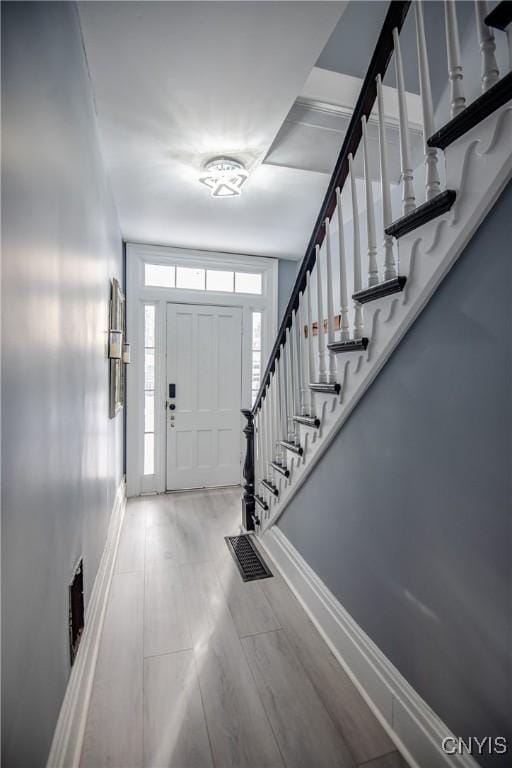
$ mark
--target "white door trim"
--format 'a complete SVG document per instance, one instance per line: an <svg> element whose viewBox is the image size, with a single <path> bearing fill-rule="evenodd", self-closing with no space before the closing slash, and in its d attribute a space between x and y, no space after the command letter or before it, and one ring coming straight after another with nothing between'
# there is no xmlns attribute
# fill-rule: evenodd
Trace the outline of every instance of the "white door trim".
<svg viewBox="0 0 512 768"><path fill-rule="evenodd" d="M262 370L264 370L277 330L278 260L271 258L190 250L170 247L128 243L126 247L126 288L127 340L131 343L132 363L127 368L126 426L127 432L127 496L135 496L145 492L164 492L166 485L166 435L165 390L166 306L168 302L176 303L242 307L243 322L242 337L242 407L251 407L251 312L262 311ZM144 266L146 262L157 264L171 264L262 273L262 295L254 295L144 286ZM143 381L143 307L145 303L154 304L156 320L155 393L155 475L143 475Z"/></svg>

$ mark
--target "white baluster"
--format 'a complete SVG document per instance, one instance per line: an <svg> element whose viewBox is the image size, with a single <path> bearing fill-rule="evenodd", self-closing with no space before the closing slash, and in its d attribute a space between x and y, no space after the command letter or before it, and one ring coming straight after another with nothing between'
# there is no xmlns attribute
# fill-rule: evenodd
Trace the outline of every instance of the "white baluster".
<svg viewBox="0 0 512 768"><path fill-rule="evenodd" d="M285 382L285 372L283 363L284 357L284 348L281 343L280 351L281 350L279 358L279 368L278 389L277 395L279 400L279 440L286 440L286 426L288 419L288 410L289 406L286 399Z"/></svg>
<svg viewBox="0 0 512 768"><path fill-rule="evenodd" d="M262 478L262 441L261 426L262 428L261 419L261 409L256 412L255 419L256 445L255 480L255 489L256 493L259 493L259 483Z"/></svg>
<svg viewBox="0 0 512 768"><path fill-rule="evenodd" d="M428 138L434 133L434 115L427 49L425 33L422 0L416 0L415 6L416 28L420 89L422 108L423 136L426 171L426 199L430 200L441 192L440 181L437 167L438 157L437 148L429 147L427 143Z"/></svg>
<svg viewBox="0 0 512 768"><path fill-rule="evenodd" d="M324 383L327 381L325 360L325 346L324 325L323 320L324 318L322 292L322 281L320 251L320 246L316 245L316 273L317 295L317 314L318 318L317 327L318 370L318 381Z"/></svg>
<svg viewBox="0 0 512 768"><path fill-rule="evenodd" d="M402 59L398 31L395 27L393 34L395 57L395 67L398 95L399 117L399 135L401 155L401 171L403 187L403 215L406 215L415 209L415 198L413 184L413 174L409 136L409 127Z"/></svg>
<svg viewBox="0 0 512 768"><path fill-rule="evenodd" d="M259 420L261 431L261 452L260 481L266 479L267 475L266 470L266 423L265 414L266 408L264 398L261 402L260 413L260 422Z"/></svg>
<svg viewBox="0 0 512 768"><path fill-rule="evenodd" d="M304 336L304 326L307 321L305 314L306 292L305 291L300 295L298 319L299 343L300 350L299 355L301 366L301 415L308 415L309 411L309 390L308 385L309 381L308 372L308 366L307 341Z"/></svg>
<svg viewBox="0 0 512 768"><path fill-rule="evenodd" d="M300 326L299 307L294 311L293 330L293 355L294 365L293 374L294 380L295 402L296 410L293 415L299 415L301 412L301 373L300 350L300 339L299 335L300 331Z"/></svg>
<svg viewBox="0 0 512 768"><path fill-rule="evenodd" d="M374 205L372 183L369 162L366 117L363 116L362 121L363 147L364 170L365 182L366 204L367 233L368 249L368 287L378 284L379 280L377 261L377 252Z"/></svg>
<svg viewBox="0 0 512 768"><path fill-rule="evenodd" d="M346 257L344 237L343 214L341 200L341 192L339 188L336 188L337 211L338 225L339 255L340 293L340 319L341 341L347 341L350 337L348 314L347 278L346 275Z"/></svg>
<svg viewBox="0 0 512 768"><path fill-rule="evenodd" d="M484 20L488 13L488 3L484 0L475 0L475 5L476 21L481 53L481 83L482 91L485 92L497 82L499 78L499 70L496 59L495 53L496 49L495 40L493 29L486 24Z"/></svg>
<svg viewBox="0 0 512 768"><path fill-rule="evenodd" d="M277 358L275 365L274 388L274 401L276 405L275 440L276 444L276 462L282 464L284 460L284 451L280 443L281 438L280 433L280 419L281 415L278 409L278 406L280 398L280 380L284 375L284 371L281 360Z"/></svg>
<svg viewBox="0 0 512 768"><path fill-rule="evenodd" d="M448 67L450 86L450 114L451 119L465 109L466 103L463 90L463 69L461 61L460 47L456 9L454 0L445 0L445 19L447 46L447 51Z"/></svg>
<svg viewBox="0 0 512 768"><path fill-rule="evenodd" d="M334 313L333 292L332 269L331 243L330 238L330 223L329 218L326 218L324 223L325 227L326 257L326 286L327 298L326 302L327 306L327 340L328 344L334 343ZM328 366L327 381L333 384L336 380L336 357L334 352L328 349Z"/></svg>
<svg viewBox="0 0 512 768"><path fill-rule="evenodd" d="M267 482L271 476L269 469L269 465L272 459L272 451L271 449L272 445L271 432L270 417L269 390L267 387L267 392L264 403L265 403L264 419L265 423L265 452L264 475Z"/></svg>
<svg viewBox="0 0 512 768"><path fill-rule="evenodd" d="M268 392L268 408L269 430L270 445L269 446L269 461L271 462L274 460L275 456L274 429L274 412L273 401L272 374L269 379ZM272 473L270 471L270 477L272 477Z"/></svg>
<svg viewBox="0 0 512 768"><path fill-rule="evenodd" d="M293 420L293 416L295 412L293 377L292 358L292 354L290 332L290 328L286 328L286 343L285 348L286 370L287 398L289 405L287 416L287 432L288 436L287 439L291 442L295 442L295 423Z"/></svg>
<svg viewBox="0 0 512 768"><path fill-rule="evenodd" d="M384 239L383 245L384 251L384 280L390 280L397 276L393 250L393 240L392 236L386 234L385 229L392 224L392 217L391 198L389 180L386 131L385 126L385 116L381 76L379 74L376 79L377 83L377 95L379 126L379 148L382 202Z"/></svg>
<svg viewBox="0 0 512 768"><path fill-rule="evenodd" d="M279 441L278 419L276 397L276 378L277 366L272 376L271 383L270 399L272 415L272 461L279 463L281 456L281 448Z"/></svg>
<svg viewBox="0 0 512 768"><path fill-rule="evenodd" d="M349 153L349 169L351 189L353 224L353 262L354 284L354 292L361 291L361 264L360 241L360 231L356 184L353 165L353 156ZM362 307L359 302L354 301L354 339L362 338L363 330Z"/></svg>
<svg viewBox="0 0 512 768"><path fill-rule="evenodd" d="M306 277L307 313L307 322L308 328L307 341L308 363L308 378L307 376L308 385L314 382L314 352L313 347L312 324L311 293L311 274L308 270ZM310 416L315 416L316 414L314 392L310 390Z"/></svg>

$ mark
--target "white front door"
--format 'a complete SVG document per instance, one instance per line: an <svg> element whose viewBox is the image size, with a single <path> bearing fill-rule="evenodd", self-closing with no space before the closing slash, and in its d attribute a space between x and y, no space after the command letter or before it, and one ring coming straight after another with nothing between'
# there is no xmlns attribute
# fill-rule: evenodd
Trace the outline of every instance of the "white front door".
<svg viewBox="0 0 512 768"><path fill-rule="evenodd" d="M236 484L240 482L241 417L241 372L242 310L238 308L167 303L167 490L173 490Z"/></svg>

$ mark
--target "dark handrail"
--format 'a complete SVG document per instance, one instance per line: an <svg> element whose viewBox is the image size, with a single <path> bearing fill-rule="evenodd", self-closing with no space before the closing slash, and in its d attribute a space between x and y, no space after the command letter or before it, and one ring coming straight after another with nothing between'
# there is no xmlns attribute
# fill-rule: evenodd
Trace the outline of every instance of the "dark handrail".
<svg viewBox="0 0 512 768"><path fill-rule="evenodd" d="M384 77L393 52L393 29L397 28L400 32L406 17L411 1L393 0L390 4L368 69L330 182L297 276L290 298L266 367L252 411L254 415L259 407L279 355L280 346L284 341L287 328L291 326L292 312L298 305L299 295L305 289L307 272L313 269L316 259L316 246L322 244L325 236L325 219L331 217L336 207L336 187L342 189L348 174L348 160L349 154L355 155L361 139L362 131L361 121L363 116L369 117L377 96L376 83L377 74Z"/></svg>

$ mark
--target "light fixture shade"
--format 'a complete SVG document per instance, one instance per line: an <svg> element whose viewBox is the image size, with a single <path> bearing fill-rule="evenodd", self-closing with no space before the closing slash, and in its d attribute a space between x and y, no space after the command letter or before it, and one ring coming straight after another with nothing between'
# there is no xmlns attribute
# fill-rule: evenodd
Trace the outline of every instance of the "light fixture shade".
<svg viewBox="0 0 512 768"><path fill-rule="evenodd" d="M240 196L242 187L248 178L248 174L244 167L239 161L230 158L218 157L209 161L206 165L203 173L198 180L211 190L211 196L215 198L223 198Z"/></svg>

